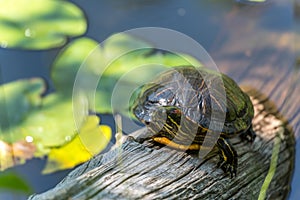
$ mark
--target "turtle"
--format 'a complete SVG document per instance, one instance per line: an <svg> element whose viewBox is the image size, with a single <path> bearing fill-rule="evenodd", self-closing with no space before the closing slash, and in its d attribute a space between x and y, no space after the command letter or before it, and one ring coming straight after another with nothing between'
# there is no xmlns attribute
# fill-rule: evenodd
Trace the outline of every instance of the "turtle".
<svg viewBox="0 0 300 200"><path fill-rule="evenodd" d="M235 81L223 73L212 70L205 67L183 66L177 66L169 69L163 72L156 77L154 81L143 85L137 91L136 97L131 107L134 116L147 127L148 132L151 133L149 137L153 142L161 145L165 145L178 150L199 151L203 149L207 149L211 152L215 152L219 155L220 159L217 165L226 173L230 173L231 177L236 176L238 163L238 157L236 151L228 139L239 136L244 140L251 142L255 140L256 135L252 127L252 121L254 114L253 105L248 95L242 91Z"/></svg>

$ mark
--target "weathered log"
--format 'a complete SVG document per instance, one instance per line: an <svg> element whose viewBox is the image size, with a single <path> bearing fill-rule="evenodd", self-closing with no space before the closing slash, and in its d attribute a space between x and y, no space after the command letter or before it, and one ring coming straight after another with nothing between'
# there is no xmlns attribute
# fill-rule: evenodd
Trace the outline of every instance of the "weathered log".
<svg viewBox="0 0 300 200"><path fill-rule="evenodd" d="M152 148L138 142L132 137L143 137L147 130L143 129L138 131L126 139L122 146L114 149L102 155L97 156L74 170L54 188L44 193L33 195L29 199L127 199L244 199L285 199L289 194L291 177L293 173L295 144L294 135L286 120L279 113L275 106L267 98L253 90L245 89L251 97L255 110L255 116L253 120L253 127L257 135L255 141L251 144L246 141L242 141L239 137L230 140L238 153L238 169L237 176L232 178L217 167L218 156L211 155L204 159L200 159L188 153L175 150L166 147L158 148Z"/></svg>

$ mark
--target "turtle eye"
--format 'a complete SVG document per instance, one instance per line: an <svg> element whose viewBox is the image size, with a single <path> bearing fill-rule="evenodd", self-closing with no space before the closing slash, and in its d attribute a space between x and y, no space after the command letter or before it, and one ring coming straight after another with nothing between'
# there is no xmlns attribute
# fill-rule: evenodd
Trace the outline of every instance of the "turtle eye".
<svg viewBox="0 0 300 200"><path fill-rule="evenodd" d="M160 102L153 100L149 100L149 103L154 104L158 104Z"/></svg>
<svg viewBox="0 0 300 200"><path fill-rule="evenodd" d="M159 102L157 101L149 100L146 102L146 106L150 106L148 107L159 105Z"/></svg>

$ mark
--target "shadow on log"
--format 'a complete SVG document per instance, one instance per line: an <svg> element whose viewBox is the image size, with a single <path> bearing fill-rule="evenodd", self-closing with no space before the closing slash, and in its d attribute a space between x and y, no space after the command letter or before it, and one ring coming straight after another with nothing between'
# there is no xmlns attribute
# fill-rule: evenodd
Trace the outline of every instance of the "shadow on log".
<svg viewBox="0 0 300 200"><path fill-rule="evenodd" d="M230 140L238 154L238 169L236 178L232 178L217 167L218 155L210 156L205 159L200 159L192 155L165 147L159 148L150 148L145 144L141 144L135 141L133 137L146 135L146 129L142 129L134 133L132 137L127 137L121 147L117 147L106 153L98 156L80 166L73 171L60 183L54 188L42 194L32 195L29 199L130 199L286 199L290 190L290 184L293 173L295 144L294 135L286 120L279 113L275 106L264 96L253 90L243 88L251 97L255 111L255 116L253 120L253 127L257 135L255 141L251 144L237 137Z"/></svg>

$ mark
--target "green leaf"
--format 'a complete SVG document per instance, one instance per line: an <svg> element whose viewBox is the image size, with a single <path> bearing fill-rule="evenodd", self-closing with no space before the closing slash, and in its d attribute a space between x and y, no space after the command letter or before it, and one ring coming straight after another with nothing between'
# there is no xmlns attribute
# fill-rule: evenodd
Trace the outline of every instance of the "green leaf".
<svg viewBox="0 0 300 200"><path fill-rule="evenodd" d="M4 48L38 49L45 49L57 47L64 45L68 37L78 36L83 34L86 30L87 26L86 20L82 11L78 7L71 3L66 1L52 0L30 0L32 1L24 0L2 0L0 3L0 46Z"/></svg>
<svg viewBox="0 0 300 200"><path fill-rule="evenodd" d="M46 149L55 146L60 146L70 141L70 140L76 132L76 126L74 122L73 113L73 106L71 98L64 98L63 96L55 94L50 94L43 98L42 105L39 109L32 112L17 126L13 127L14 134L17 134L17 132L23 136L23 137L30 136L33 138L34 143Z"/></svg>
<svg viewBox="0 0 300 200"><path fill-rule="evenodd" d="M2 172L0 175L0 189L12 190L12 191L25 193L28 194L32 193L33 191L29 184L22 178L17 174L16 173L8 172Z"/></svg>
<svg viewBox="0 0 300 200"><path fill-rule="evenodd" d="M153 80L153 78L168 67L184 65L191 65L200 66L201 64L194 59L186 55L169 53L163 54L159 52L149 55L149 50L135 50L120 57L116 60L106 67L105 71L102 75L95 93L95 100L90 99L90 103L95 106L95 111L102 113L112 113L111 103L116 111L123 114L128 115L129 106L128 101L133 90L146 83Z"/></svg>
<svg viewBox="0 0 300 200"><path fill-rule="evenodd" d="M62 146L70 141L78 131L81 125L75 124L73 113L73 104L71 98L65 98L64 96L54 93L47 96L43 98L42 104L40 108L29 113L27 117L22 121L18 124L10 129L10 133L19 139L26 139L26 137L32 137L34 144L36 144L38 149L35 156L42 156L48 153L49 150L53 147L58 147Z"/></svg>
<svg viewBox="0 0 300 200"><path fill-rule="evenodd" d="M112 97L116 84L126 86L128 90L123 90L119 91L118 97L116 104L121 105L122 109L117 112L124 112L124 99L122 95L128 95L129 90L137 87L149 80L164 69L162 66L167 67L183 65L191 65L200 66L201 64L194 58L185 54L177 53L160 52L153 49L152 45L126 34L122 33L111 36L101 46L92 40L83 38L75 41L63 49L53 66L52 70L52 78L57 89L67 94L73 92L73 89L83 91L89 97L89 109L102 113L112 113L111 103ZM68 74L68 78L63 74ZM143 71L139 70L143 67ZM129 74L131 76L125 76Z"/></svg>
<svg viewBox="0 0 300 200"><path fill-rule="evenodd" d="M95 100L91 99L90 100L91 105L95 105L95 111L102 113L112 113L112 103L115 111L127 115L129 107L128 100L130 99L130 95L133 91L132 90L150 81L158 74L168 67L187 65L201 66L201 64L194 58L185 54L160 51L155 49L151 45L131 36L124 34L116 34L107 40L104 44L104 58L106 65L99 81L97 89L95 92ZM117 96L113 96L114 92Z"/></svg>
<svg viewBox="0 0 300 200"><path fill-rule="evenodd" d="M142 52L144 53L149 52L152 50L153 46L150 44L137 38L135 38L127 34L123 33L119 33L111 36L103 42L102 47L105 60L101 61L107 65L117 59L121 56L132 51L139 50L143 50Z"/></svg>
<svg viewBox="0 0 300 200"><path fill-rule="evenodd" d="M1 110L1 124L0 137L1 135L0 145L2 150L0 157L0 169L3 170L16 164L24 163L26 159L32 158L33 154L37 157L46 156L54 148L58 148L71 142L77 133L79 134L81 141L83 141L89 153L84 156L77 154L81 157L72 161L73 166L99 152L106 146L111 136L110 128L102 126L98 127L99 120L97 116L89 116L87 121L90 122L82 126L75 123L73 113L73 105L72 98L59 93L50 94L42 98L41 95L44 92L45 84L42 79L31 79L27 80L22 80L2 85L0 88L1 96L0 100ZM64 164L62 157L63 153L70 153L64 156L66 159L72 151L62 151L60 154L61 156L56 158L52 154L50 162L52 162ZM70 147L75 149L80 147L75 147L77 142ZM62 168L56 167L51 170L57 170ZM99 140L94 145L90 143ZM47 170L51 171L48 164ZM93 127L88 130L86 127ZM82 130L86 133L81 133Z"/></svg>
<svg viewBox="0 0 300 200"><path fill-rule="evenodd" d="M52 148L48 156L48 161L45 168L44 167L43 173L50 173L55 171L74 167L78 164L84 162L88 160L93 156L105 149L109 142L111 138L111 131L110 127L103 125L98 126L99 120L97 116L89 116L86 120L81 128L79 133L68 143L58 148Z"/></svg>
<svg viewBox="0 0 300 200"><path fill-rule="evenodd" d="M0 86L0 117L1 119L0 124L1 124L0 131L0 139L4 139L9 142L12 136L9 134L11 129L25 118L28 113L38 108L41 104L41 96L45 89L45 83L43 79L37 78L32 79L26 79L13 82Z"/></svg>
<svg viewBox="0 0 300 200"><path fill-rule="evenodd" d="M41 103L41 96L45 89L45 84L43 80L38 78L33 79L27 79L21 80L14 82L8 83L0 86L0 131L0 144L1 148L0 159L0 170L3 170L16 164L24 163L26 159L32 158L36 150L35 145L29 142L26 142L26 136L20 134L21 130L14 129L27 117L30 112L33 112L40 107Z"/></svg>
<svg viewBox="0 0 300 200"><path fill-rule="evenodd" d="M92 76L96 74L97 68L102 59L102 50L98 48L98 43L92 39L86 38L82 38L75 40L67 45L59 54L53 64L51 72L51 79L53 80L55 87L59 93L68 94L72 94L76 75L80 68L85 71L81 73L88 73L87 77L88 76Z"/></svg>

